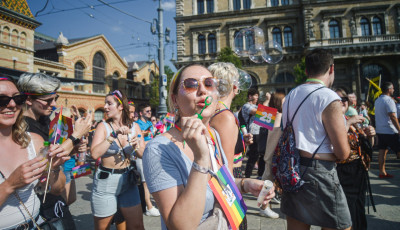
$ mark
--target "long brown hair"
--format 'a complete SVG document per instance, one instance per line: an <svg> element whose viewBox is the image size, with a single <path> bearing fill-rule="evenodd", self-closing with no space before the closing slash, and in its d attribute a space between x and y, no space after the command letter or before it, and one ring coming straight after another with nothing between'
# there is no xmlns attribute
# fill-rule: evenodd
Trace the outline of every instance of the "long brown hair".
<svg viewBox="0 0 400 230"><path fill-rule="evenodd" d="M23 148L26 148L29 144L31 140L30 136L27 132L28 125L25 120L23 116L23 106L21 106L21 109L18 115L15 123L13 124L12 129L12 140ZM16 84L11 78L3 76L0 75L1 81L8 81L10 82L19 90Z"/></svg>
<svg viewBox="0 0 400 230"><path fill-rule="evenodd" d="M113 96L114 101L119 105L122 104L123 108L122 115L122 124L125 125L129 127L131 127L131 126L133 122L130 118L129 113L129 106L127 98L125 94L119 90L114 90L116 91L111 92L105 96ZM108 120L107 118L107 122L111 122L113 118L109 118Z"/></svg>
<svg viewBox="0 0 400 230"><path fill-rule="evenodd" d="M282 113L282 110L283 100L285 96L285 94L281 92L276 92L272 94L271 97L269 106L277 109L279 113Z"/></svg>

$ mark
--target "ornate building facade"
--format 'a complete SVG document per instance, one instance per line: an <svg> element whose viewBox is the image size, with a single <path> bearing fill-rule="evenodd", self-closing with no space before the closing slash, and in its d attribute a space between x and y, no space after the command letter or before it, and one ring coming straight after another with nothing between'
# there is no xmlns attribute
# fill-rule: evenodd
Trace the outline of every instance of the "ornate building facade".
<svg viewBox="0 0 400 230"><path fill-rule="evenodd" d="M399 0L217 0L176 0L177 57L176 68L194 62L208 65L216 61L217 55L223 47L246 46L246 41L235 44L235 36L242 29L257 26L263 30L266 41L275 41L283 47L283 60L277 64L254 63L247 57L241 57L244 69L252 75L254 83L263 91L270 91L281 90L287 92L295 86L294 79L293 67L300 62L302 56L309 50L319 47L332 50L335 58L335 86L343 86L364 98L369 83L364 79L382 75L382 81L392 81L398 93L400 80L400 4Z"/></svg>

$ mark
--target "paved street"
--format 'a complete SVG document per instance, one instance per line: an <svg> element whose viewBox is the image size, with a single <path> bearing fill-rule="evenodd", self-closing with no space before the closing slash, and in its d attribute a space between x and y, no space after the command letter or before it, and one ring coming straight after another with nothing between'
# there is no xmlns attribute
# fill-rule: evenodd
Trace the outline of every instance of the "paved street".
<svg viewBox="0 0 400 230"><path fill-rule="evenodd" d="M391 174L395 175L394 179L384 180L378 178L377 152L374 153L372 168L370 174L372 188L377 210L375 214L370 206L370 213L367 217L368 223L368 229L378 230L383 230L400 229L400 220L399 216L400 210L400 160L397 160L394 154L388 154L387 165L387 171ZM93 217L91 213L90 202L90 197L92 185L92 181L91 177L77 178L77 200L70 208L73 215L78 230L93 229ZM272 209L280 214L280 219L270 219L259 216L256 206L256 198L249 195L245 195L245 200L248 207L248 230L263 229L286 229L285 217L279 212L279 205L272 205ZM160 221L159 217L150 217L144 216L145 229L152 230L160 229ZM311 229L320 229L314 227ZM116 229L113 225L112 229Z"/></svg>

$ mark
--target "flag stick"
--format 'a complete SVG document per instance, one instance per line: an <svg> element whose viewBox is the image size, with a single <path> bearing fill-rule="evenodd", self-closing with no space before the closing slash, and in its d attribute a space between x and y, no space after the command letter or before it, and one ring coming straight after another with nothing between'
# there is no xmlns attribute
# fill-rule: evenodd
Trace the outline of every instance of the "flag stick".
<svg viewBox="0 0 400 230"><path fill-rule="evenodd" d="M55 156L51 157L49 165L48 173L46 183L44 194L43 203L44 205L46 198L48 185L49 183L49 178L51 173L52 161L54 157ZM53 143L53 145L56 144L57 139L58 123L60 122L57 122L55 133L55 137ZM61 105L59 116L59 121L62 116L62 107Z"/></svg>

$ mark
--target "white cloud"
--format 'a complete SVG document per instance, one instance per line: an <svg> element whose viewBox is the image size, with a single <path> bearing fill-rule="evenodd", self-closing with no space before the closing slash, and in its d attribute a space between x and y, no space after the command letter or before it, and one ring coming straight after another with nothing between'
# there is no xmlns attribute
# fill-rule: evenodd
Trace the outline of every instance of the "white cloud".
<svg viewBox="0 0 400 230"><path fill-rule="evenodd" d="M130 54L126 56L123 57L125 58L127 62L138 61L142 60L146 60L146 55L136 54Z"/></svg>
<svg viewBox="0 0 400 230"><path fill-rule="evenodd" d="M166 1L168 2L164 2L163 1L162 6L165 11L174 11L175 9L175 3L177 2L173 1Z"/></svg>
<svg viewBox="0 0 400 230"><path fill-rule="evenodd" d="M118 26L112 26L111 29L113 32L121 32L122 31L122 27Z"/></svg>

